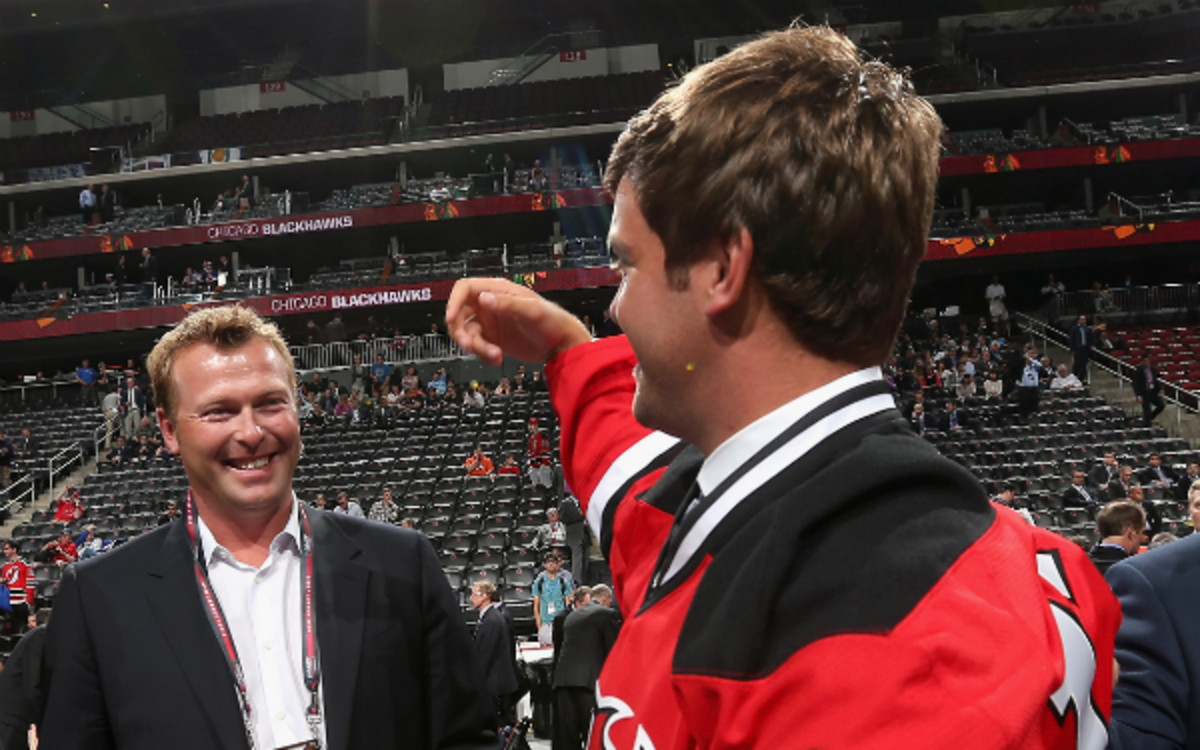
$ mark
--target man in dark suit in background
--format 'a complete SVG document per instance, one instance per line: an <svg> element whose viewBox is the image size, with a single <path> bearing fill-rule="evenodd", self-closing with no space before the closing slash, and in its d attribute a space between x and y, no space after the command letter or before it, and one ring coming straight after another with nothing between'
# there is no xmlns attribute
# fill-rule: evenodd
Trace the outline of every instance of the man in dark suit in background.
<svg viewBox="0 0 1200 750"><path fill-rule="evenodd" d="M1086 477L1083 471L1077 469L1072 472L1071 483L1064 492L1062 498L1063 506L1069 508L1075 507L1093 509L1099 506L1098 493L1086 486Z"/></svg>
<svg viewBox="0 0 1200 750"><path fill-rule="evenodd" d="M559 727L556 733L563 746L557 750L580 750L586 743L586 734L595 704L595 685L606 658L618 634L620 621L619 613L612 609L613 597L611 589L602 583L590 589L591 601L568 614L564 620L562 650L558 658L554 676Z"/></svg>
<svg viewBox="0 0 1200 750"><path fill-rule="evenodd" d="M1080 315L1076 324L1069 330L1069 345L1073 355L1073 372L1082 383L1087 384L1087 371L1090 354L1095 342L1095 334L1088 324L1086 315Z"/></svg>
<svg viewBox="0 0 1200 750"><path fill-rule="evenodd" d="M514 695L518 688L515 661L515 648L509 614L499 605L499 595L493 583L482 581L473 585L470 597L471 604L480 613L475 635L475 650L490 693L493 699L498 726L510 726L515 724Z"/></svg>
<svg viewBox="0 0 1200 750"><path fill-rule="evenodd" d="M1105 576L1122 605L1123 620L1116 639L1116 658L1121 670L1115 689L1109 747L1118 750L1162 750L1200 746L1200 668L1200 597L1200 535L1194 535L1114 565Z"/></svg>
<svg viewBox="0 0 1200 750"><path fill-rule="evenodd" d="M1171 467L1164 464L1160 453L1151 453L1148 458L1148 465L1136 474L1141 485L1160 487L1166 490L1167 495L1173 494L1175 485L1179 482L1179 478Z"/></svg>
<svg viewBox="0 0 1200 750"><path fill-rule="evenodd" d="M1149 355L1145 355L1132 374L1131 379L1131 385L1139 403L1142 407L1145 424L1149 426L1158 415L1165 409L1160 376L1153 364Z"/></svg>
<svg viewBox="0 0 1200 750"><path fill-rule="evenodd" d="M165 445L179 456L190 481L183 522L166 524L108 553L67 569L59 590L45 650L49 693L41 734L44 747L59 750L190 750L309 747L343 750L390 748L495 748L492 711L460 612L428 540L414 531L304 508L296 499L291 481L301 450L294 363L278 329L243 307L221 307L195 312L159 341L148 360Z"/></svg>
<svg viewBox="0 0 1200 750"><path fill-rule="evenodd" d="M1101 539L1088 554L1102 574L1113 565L1136 553L1145 539L1144 531L1146 524L1145 516L1141 506L1130 500L1119 500L1108 503L1099 513L1097 519L1097 530Z"/></svg>

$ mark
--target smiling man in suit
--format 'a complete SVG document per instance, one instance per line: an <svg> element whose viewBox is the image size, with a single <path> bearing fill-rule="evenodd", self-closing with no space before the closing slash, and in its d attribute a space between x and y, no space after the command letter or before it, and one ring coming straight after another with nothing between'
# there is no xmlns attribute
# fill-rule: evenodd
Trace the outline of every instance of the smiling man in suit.
<svg viewBox="0 0 1200 750"><path fill-rule="evenodd" d="M277 329L245 308L224 306L194 313L161 340L148 359L165 444L181 458L190 484L182 523L167 524L111 553L68 570L61 585L47 647L48 695L42 738L47 748L178 750L225 748L484 748L495 747L490 708L465 627L429 542L416 532L304 508L292 492L292 477L301 450L294 363Z"/></svg>

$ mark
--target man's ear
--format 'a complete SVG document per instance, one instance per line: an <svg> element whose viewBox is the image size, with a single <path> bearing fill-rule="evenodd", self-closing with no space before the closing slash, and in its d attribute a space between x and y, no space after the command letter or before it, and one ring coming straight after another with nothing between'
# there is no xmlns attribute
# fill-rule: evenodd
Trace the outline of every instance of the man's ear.
<svg viewBox="0 0 1200 750"><path fill-rule="evenodd" d="M748 289L751 277L754 252L753 238L745 227L739 227L729 238L715 245L710 261L714 264L713 273L709 281L709 294L705 312L710 316L722 313L732 308L742 301Z"/></svg>
<svg viewBox="0 0 1200 750"><path fill-rule="evenodd" d="M167 413L163 407L157 407L156 412L156 416L161 433L166 447L171 454L179 455L179 445L176 431L174 423L169 418Z"/></svg>

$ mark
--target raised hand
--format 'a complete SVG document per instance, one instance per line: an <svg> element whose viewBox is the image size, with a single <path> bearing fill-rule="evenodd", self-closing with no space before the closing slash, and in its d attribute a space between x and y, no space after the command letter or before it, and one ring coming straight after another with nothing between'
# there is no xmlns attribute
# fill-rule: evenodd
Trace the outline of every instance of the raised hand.
<svg viewBox="0 0 1200 750"><path fill-rule="evenodd" d="M498 278L469 278L458 281L452 291L447 306L445 319L450 336L463 349L474 354L489 365L499 365L505 356L532 363L543 363L562 351L590 340L590 335L582 322L562 308L523 286Z"/></svg>

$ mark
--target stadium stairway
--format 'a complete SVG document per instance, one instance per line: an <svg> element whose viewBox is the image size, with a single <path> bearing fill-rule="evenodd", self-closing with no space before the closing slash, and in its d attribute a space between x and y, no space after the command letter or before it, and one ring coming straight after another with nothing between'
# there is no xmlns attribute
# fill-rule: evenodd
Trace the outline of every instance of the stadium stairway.
<svg viewBox="0 0 1200 750"><path fill-rule="evenodd" d="M1089 367L1089 389L1092 394L1102 398L1111 405L1121 409L1132 419L1140 419L1142 411L1129 383L1102 369L1091 363ZM1170 436L1186 439L1193 448L1200 448L1200 417L1181 409L1175 404L1168 401L1166 410L1155 420L1155 424L1164 427ZM1047 342L1044 353L1050 356L1055 365L1066 364L1070 367L1073 357L1069 350L1052 342ZM1037 344L1042 344L1041 339L1036 339Z"/></svg>
<svg viewBox="0 0 1200 750"><path fill-rule="evenodd" d="M57 494L61 493L63 487L70 485L80 486L88 475L96 473L97 469L97 458L91 458L88 462L67 476L64 480L57 482L53 490L48 489L39 494L31 505L25 507L10 516L7 521L0 525L0 539L11 537L12 531L20 524L30 519L35 511L48 508L53 509Z"/></svg>

